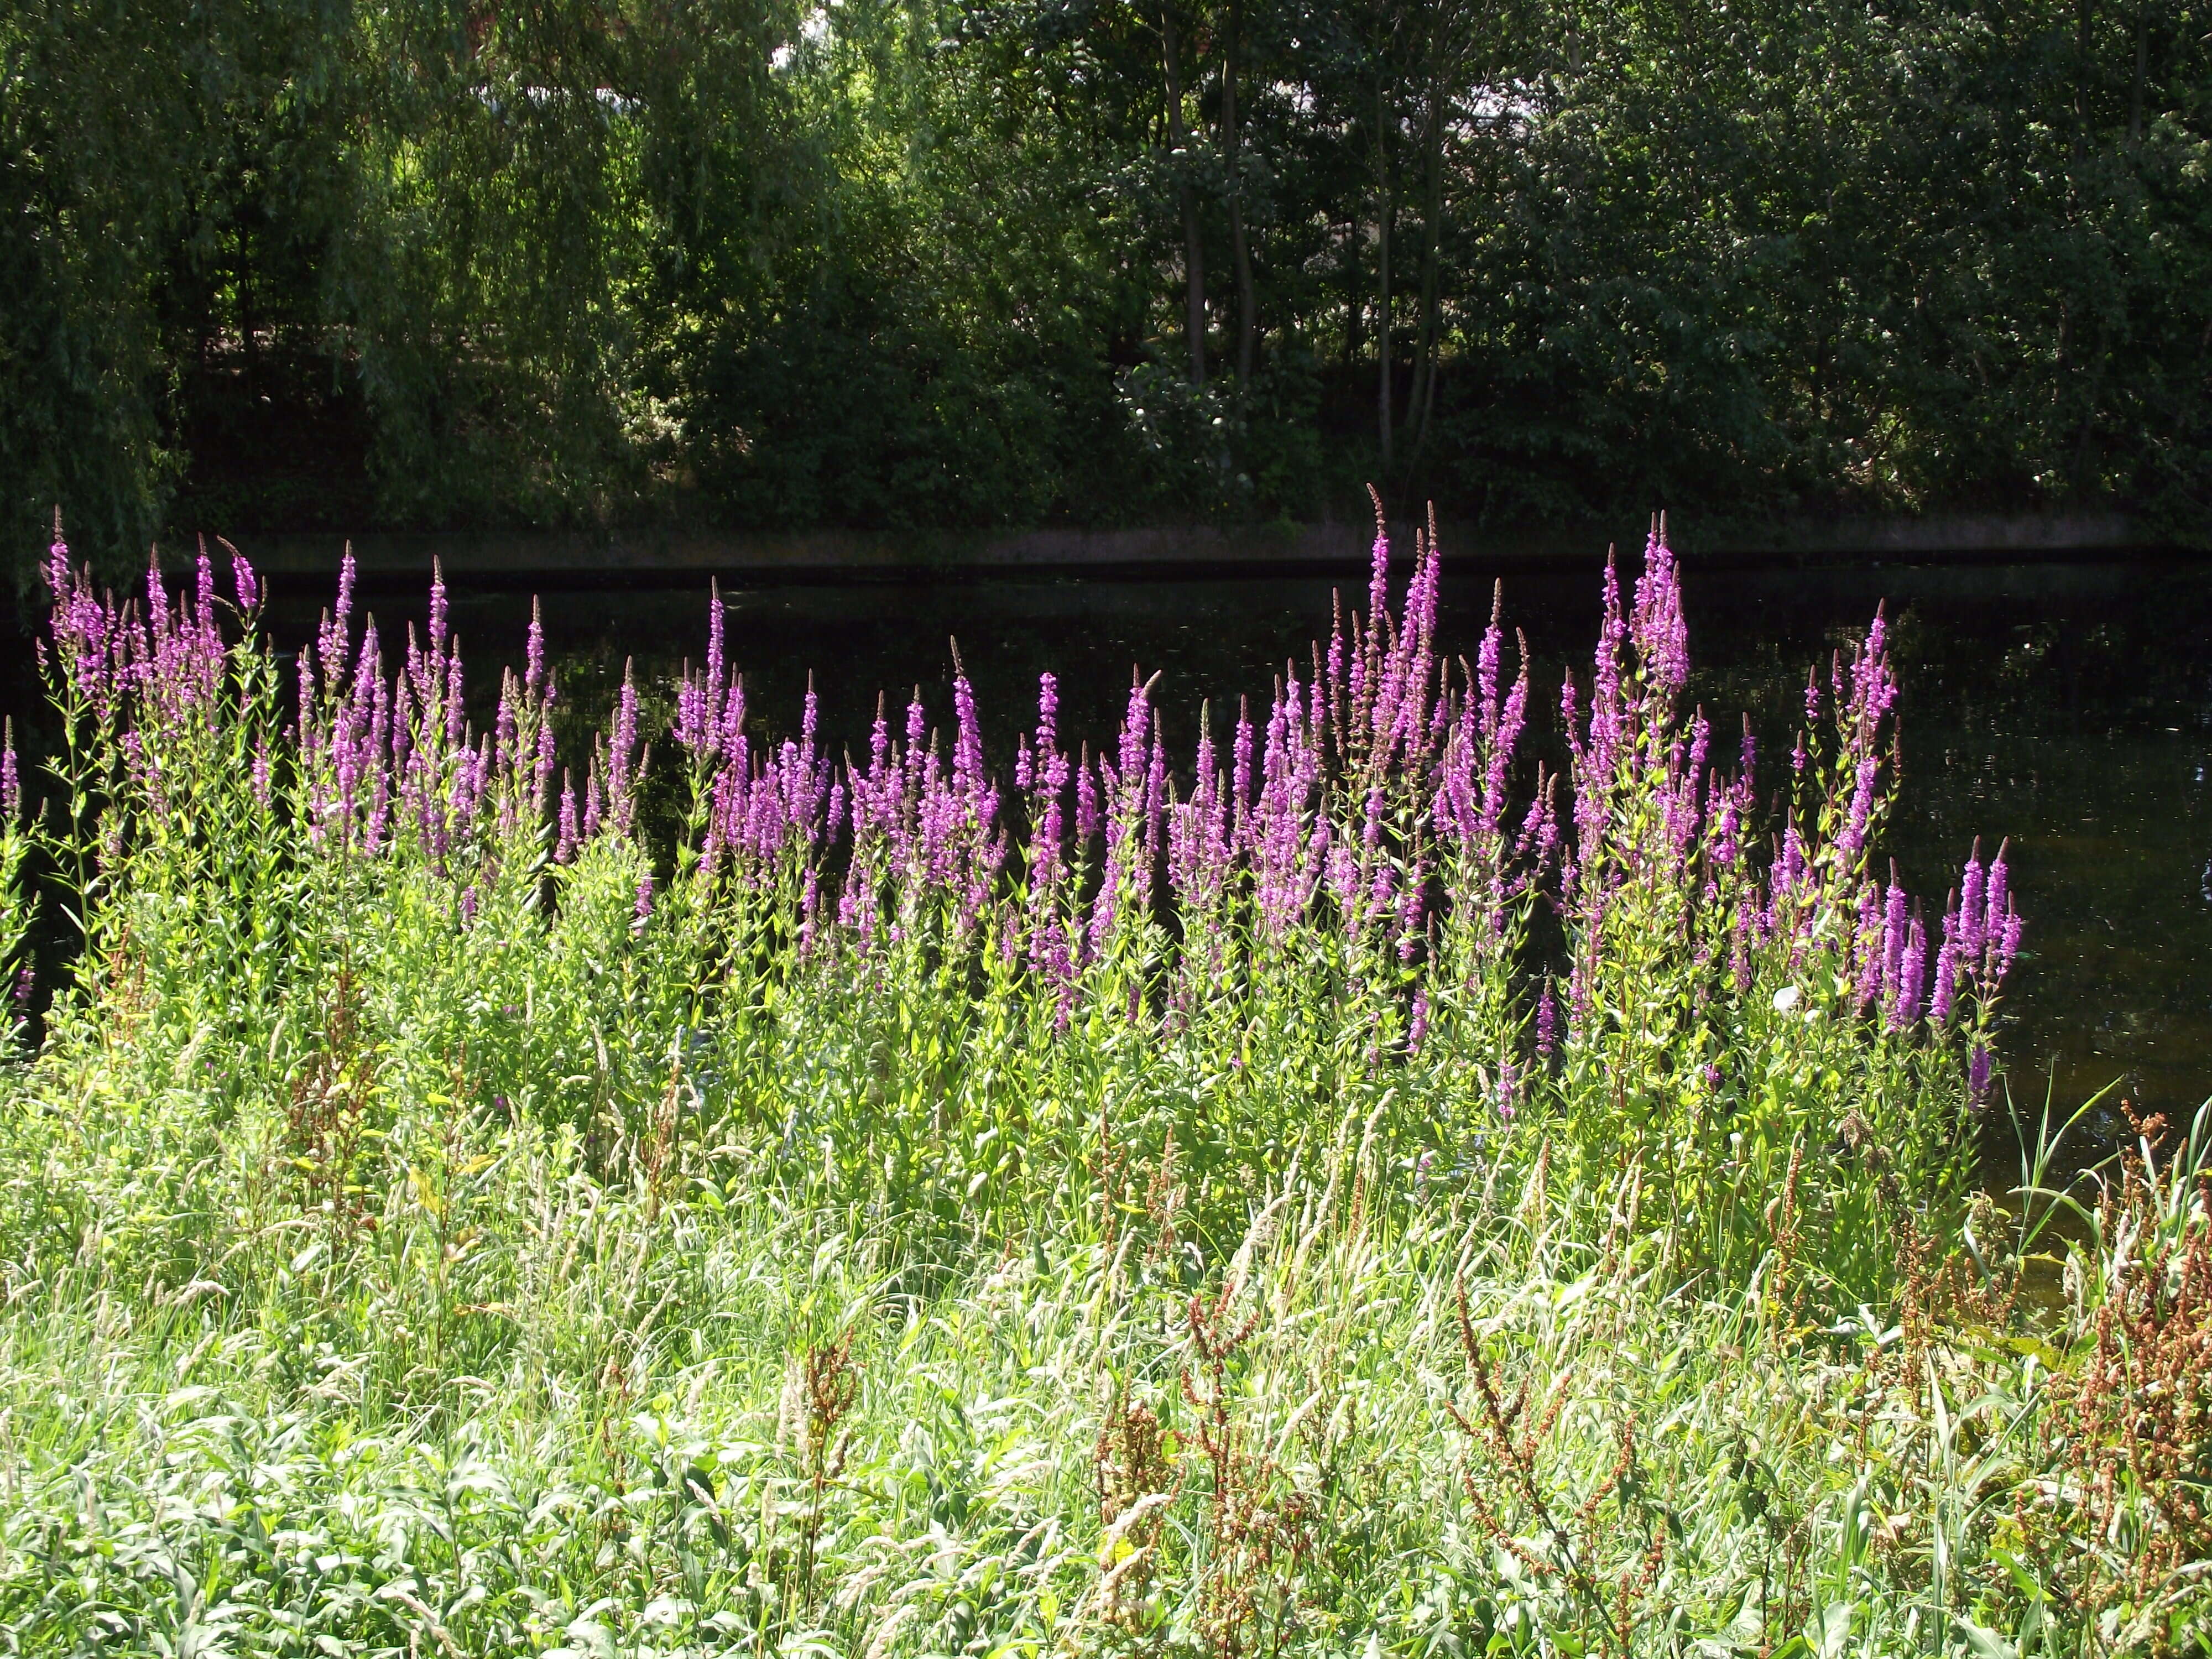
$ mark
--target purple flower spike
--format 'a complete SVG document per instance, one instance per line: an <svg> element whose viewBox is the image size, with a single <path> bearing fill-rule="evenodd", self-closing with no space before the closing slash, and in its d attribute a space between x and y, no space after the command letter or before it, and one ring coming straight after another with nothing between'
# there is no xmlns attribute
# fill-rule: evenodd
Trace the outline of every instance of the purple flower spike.
<svg viewBox="0 0 2212 1659"><path fill-rule="evenodd" d="M434 557L433 580L429 593L428 632L429 652L434 659L441 659L447 644L448 621L447 592L442 576L441 562ZM341 612L350 594L351 550L349 544L344 565L342 568Z"/></svg>
<svg viewBox="0 0 2212 1659"><path fill-rule="evenodd" d="M1993 943L2002 940L2008 909L2008 875L2006 855L2009 842L2001 843L1999 851L1989 867L1981 935L1984 940Z"/></svg>
<svg viewBox="0 0 2212 1659"><path fill-rule="evenodd" d="M345 674L348 661L350 617L356 576L356 567L349 542L342 558L337 590L332 611L326 617L319 643L322 673L335 687Z"/></svg>
<svg viewBox="0 0 2212 1659"><path fill-rule="evenodd" d="M1958 913L1960 929L1958 937L1960 951L1968 960L1978 960L1981 954L1984 937L1985 875L1978 857L1979 842L1978 839L1962 874Z"/></svg>
<svg viewBox="0 0 2212 1659"><path fill-rule="evenodd" d="M556 864L566 865L574 860L579 840L578 807L570 775L564 771L559 811L558 831L554 857Z"/></svg>
<svg viewBox="0 0 2212 1659"><path fill-rule="evenodd" d="M1247 702L1240 697L1239 715L1232 750L1231 791L1237 836L1239 846L1245 844L1249 836L1255 735Z"/></svg>
<svg viewBox="0 0 2212 1659"><path fill-rule="evenodd" d="M0 818L11 826L21 817L22 805L17 758L13 744L12 718L0 723Z"/></svg>
<svg viewBox="0 0 2212 1659"><path fill-rule="evenodd" d="M525 690L526 698L533 702L538 698L545 684L545 646L540 601L533 595L531 621L526 636Z"/></svg>
<svg viewBox="0 0 2212 1659"><path fill-rule="evenodd" d="M1047 672L1040 676L1038 702L1038 719L1036 734L1036 749L1040 757L1051 754L1057 747L1056 726L1058 707L1057 677Z"/></svg>
<svg viewBox="0 0 2212 1659"><path fill-rule="evenodd" d="M1942 940L1937 957L1936 982L1930 1006L1930 1018L1939 1027L1948 1024L1953 1013L1958 983L1959 951L1956 935L1956 918L1954 915L1945 919Z"/></svg>
<svg viewBox="0 0 2212 1659"><path fill-rule="evenodd" d="M1871 1010L1879 997L1887 951L1880 883L1870 883L1862 892L1856 923L1856 945L1861 969L1854 990L1855 1005L1863 1014Z"/></svg>
<svg viewBox="0 0 2212 1659"><path fill-rule="evenodd" d="M2018 951L2023 925L2023 919L2016 909L2008 908L2002 926L1997 968L1997 977L2001 980L2008 974Z"/></svg>
<svg viewBox="0 0 2212 1659"><path fill-rule="evenodd" d="M1888 888L1884 912L1882 939L1882 981L1886 998L1894 1018L1902 984L1902 962L1908 941L1907 923L1909 898L1903 887L1895 880L1896 872L1893 865L1891 883Z"/></svg>
<svg viewBox="0 0 2212 1659"><path fill-rule="evenodd" d="M1892 1018L1892 1030L1905 1032L1921 1018L1927 955L1927 941L1923 921L1917 915L1911 921L1900 969L1899 997Z"/></svg>
<svg viewBox="0 0 2212 1659"><path fill-rule="evenodd" d="M1866 754L1858 762L1849 820L1838 840L1838 845L1848 854L1855 856L1865 848L1880 769L1876 757Z"/></svg>
<svg viewBox="0 0 2212 1659"><path fill-rule="evenodd" d="M634 815L634 770L638 739L638 702L631 663L626 659L623 685L618 698L608 762L607 810L618 833L628 834Z"/></svg>
<svg viewBox="0 0 2212 1659"><path fill-rule="evenodd" d="M1972 1050L1968 1069L1968 1084L1970 1097L1975 1103L1979 1104L1987 1095L1991 1079L1992 1060L1990 1050L1984 1046L1978 1045Z"/></svg>
<svg viewBox="0 0 2212 1659"><path fill-rule="evenodd" d="M1389 569L1390 555L1385 520L1381 499L1370 489L1376 509L1376 532L1371 551L1369 622L1370 629L1379 625L1388 612Z"/></svg>
<svg viewBox="0 0 2212 1659"><path fill-rule="evenodd" d="M1679 571L1661 520L1655 522L1647 543L1645 570L1638 582L1630 632L1646 683L1662 702L1668 702L1684 688L1688 675L1687 633L1681 609Z"/></svg>
<svg viewBox="0 0 2212 1659"><path fill-rule="evenodd" d="M708 650L705 665L706 693L708 699L708 716L711 720L720 713L715 702L724 696L725 639L725 608L720 598L718 580L710 580L709 628Z"/></svg>
<svg viewBox="0 0 2212 1659"><path fill-rule="evenodd" d="M222 542L230 555L234 589L238 610L249 617L258 610L261 596L256 573L243 555L228 542Z"/></svg>
<svg viewBox="0 0 2212 1659"><path fill-rule="evenodd" d="M926 712L917 689L907 708L906 738L906 762L909 775L918 779L922 763L927 733Z"/></svg>
<svg viewBox="0 0 2212 1659"><path fill-rule="evenodd" d="M1099 803L1094 777L1094 770L1088 756L1086 744L1082 753L1078 774L1077 836L1079 845L1086 845L1097 831L1099 824Z"/></svg>

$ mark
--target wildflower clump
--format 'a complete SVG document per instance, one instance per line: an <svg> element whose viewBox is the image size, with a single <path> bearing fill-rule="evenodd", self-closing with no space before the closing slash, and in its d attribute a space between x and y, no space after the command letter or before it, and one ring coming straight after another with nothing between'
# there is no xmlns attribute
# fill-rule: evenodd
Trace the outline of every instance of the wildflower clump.
<svg viewBox="0 0 2212 1659"><path fill-rule="evenodd" d="M1765 786L1749 734L1726 756L1694 704L1677 564L1656 526L1632 589L1607 568L1594 659L1550 701L1498 606L1468 660L1438 643L1439 549L1424 535L1401 590L1378 533L1369 593L1261 698L1175 748L1157 683L1133 677L1120 729L1095 747L1064 731L1052 676L1000 774L964 668L941 726L918 697L836 759L810 691L790 736L765 737L713 610L662 732L631 672L603 731L568 720L534 618L522 667L473 702L443 593L391 655L343 568L333 608L289 671L258 633L258 584L243 558L118 605L54 550L46 668L60 737L43 799L7 763L5 956L42 913L74 954L0 1076L0 1620L25 1647L348 1653L1758 1652L2173 1646L2201 1613L2203 1198L2197 1147L2121 1168L2094 1212L2028 1167L2004 1212L1972 1193L2004 979L2021 941L2004 859L1972 854L1940 907L1917 902L1879 854L1895 783L1895 678L1883 619L1808 687L1803 732ZM2087 1222L2059 1309L2018 1294L2067 1205Z"/></svg>

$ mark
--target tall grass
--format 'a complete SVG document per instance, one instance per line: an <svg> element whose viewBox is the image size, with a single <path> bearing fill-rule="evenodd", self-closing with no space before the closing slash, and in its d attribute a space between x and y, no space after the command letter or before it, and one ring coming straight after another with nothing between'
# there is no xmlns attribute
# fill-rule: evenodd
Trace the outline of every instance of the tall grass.
<svg viewBox="0 0 2212 1659"><path fill-rule="evenodd" d="M643 730L635 687L564 768L541 635L476 732L441 592L398 650L351 617L351 579L289 678L259 634L252 570L117 606L53 551L47 673L64 740L43 803L7 802L8 953L43 891L79 944L38 1044L1 1071L0 1630L23 1651L452 1654L2085 1653L2202 1646L2212 1336L2201 1121L2179 1149L2144 1139L2092 1204L2050 1187L2045 1140L2002 1207L1971 1187L2002 981L2020 937L2002 860L1971 859L1938 916L1882 878L1895 692L1881 622L1808 687L1805 731L1777 799L1680 700L1689 664L1673 556L1656 534L1632 595L1606 578L1597 654L1562 699L1563 775L1523 758L1530 680L1499 620L1469 664L1438 659L1432 538L1395 605L1381 540L1366 606L1171 771L1147 685L1096 753L1060 732L1050 678L1006 779L991 774L965 676L944 727L917 705L839 764L814 728L762 745L721 644L719 604L666 734ZM2021 1294L2057 1251L2063 1296Z"/></svg>

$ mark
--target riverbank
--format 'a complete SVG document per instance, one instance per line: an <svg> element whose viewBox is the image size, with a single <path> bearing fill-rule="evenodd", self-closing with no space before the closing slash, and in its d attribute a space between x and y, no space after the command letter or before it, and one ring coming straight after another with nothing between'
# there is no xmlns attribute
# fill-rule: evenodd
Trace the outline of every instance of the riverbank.
<svg viewBox="0 0 2212 1659"><path fill-rule="evenodd" d="M1232 527L1185 526L1105 531L723 532L650 527L604 532L509 532L368 534L349 541L363 576L416 574L437 560L450 578L477 582L561 580L690 583L707 572L760 579L813 580L1027 570L1139 575L1323 573L1366 563L1373 533L1371 524L1346 522ZM1685 561L1693 565L1788 566L1905 561L1969 564L2016 561L2099 559L2139 556L2154 546L2154 538L2125 514L1984 514L1808 519L1766 526L1684 523L1674 526ZM1607 545L1641 545L1643 524L1594 520L1556 529L1498 531L1447 521L1438 527L1448 564L1480 561L1486 568L1540 568L1587 565ZM347 541L327 534L249 537L241 544L270 576L328 576ZM1393 524L1393 543L1411 548L1414 526Z"/></svg>

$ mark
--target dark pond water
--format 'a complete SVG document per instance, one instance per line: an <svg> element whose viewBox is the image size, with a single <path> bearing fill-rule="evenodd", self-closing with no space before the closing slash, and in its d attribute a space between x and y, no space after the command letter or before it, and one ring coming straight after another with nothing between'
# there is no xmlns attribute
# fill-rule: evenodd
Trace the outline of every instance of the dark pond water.
<svg viewBox="0 0 2212 1659"><path fill-rule="evenodd" d="M1888 849L1914 890L1940 900L1975 838L2010 837L2014 884L2031 924L2013 985L2008 1077L2021 1104L2070 1106L2113 1082L2148 1107L2186 1113L2212 1091L2212 562L2161 559L2123 563L1688 569L1685 586L1698 699L1722 728L1749 711L1769 757L1785 756L1808 665L1863 632L1878 602L1888 603L1902 679L1904 791ZM1162 674L1155 699L1186 755L1204 702L1227 718L1243 692L1261 705L1282 663L1327 629L1333 589L1364 586L1358 572L1335 577L1129 580L1063 576L724 587L730 645L765 733L793 727L811 670L830 743L860 747L880 689L899 702L914 685L945 710L956 638L994 740L1004 749L1033 716L1036 674L1048 667L1063 681L1063 730L1098 738L1114 731L1133 668ZM703 580L685 586L551 591L543 603L566 695L580 717L602 715L630 655L645 685L702 651L707 602ZM1524 629L1549 692L1565 663L1586 661L1598 624L1598 564L1504 573L1506 620ZM453 613L482 685L496 661L518 657L528 601L520 591L455 588ZM1447 565L1443 626L1449 648L1470 650L1488 614L1495 569L1467 557ZM382 586L364 597L387 628L422 614L421 591ZM282 589L273 620L280 636L298 637L323 595Z"/></svg>

